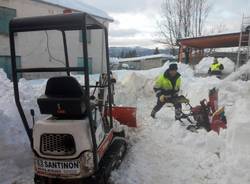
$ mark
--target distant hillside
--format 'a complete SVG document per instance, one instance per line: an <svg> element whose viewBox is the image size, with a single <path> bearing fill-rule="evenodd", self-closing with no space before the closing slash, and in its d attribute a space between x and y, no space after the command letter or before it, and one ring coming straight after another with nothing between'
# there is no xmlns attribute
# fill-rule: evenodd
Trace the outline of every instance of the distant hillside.
<svg viewBox="0 0 250 184"><path fill-rule="evenodd" d="M143 56L150 55L154 54L155 50L156 49L151 49L140 47L110 47L110 56L113 57L122 57L122 55L126 55L130 52L136 53L136 56ZM170 54L170 50L168 49L159 49L159 53Z"/></svg>

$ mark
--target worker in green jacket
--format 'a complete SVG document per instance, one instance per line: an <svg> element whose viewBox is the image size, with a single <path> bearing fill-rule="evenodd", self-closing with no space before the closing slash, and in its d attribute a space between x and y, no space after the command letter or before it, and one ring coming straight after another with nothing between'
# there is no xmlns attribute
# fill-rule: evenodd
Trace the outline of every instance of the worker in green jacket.
<svg viewBox="0 0 250 184"><path fill-rule="evenodd" d="M221 75L222 73L222 71L224 68L223 64L219 63L217 58L214 58L214 61L210 67L208 71L208 74L213 75Z"/></svg>
<svg viewBox="0 0 250 184"><path fill-rule="evenodd" d="M181 77L180 73L177 72L178 68L177 64L173 63L174 64L170 64L168 69L162 74L157 78L154 86L154 90L156 94L157 99L157 103L155 107L153 109L151 113L151 118L155 118L156 113L167 103L171 103L174 105L175 109L175 119L178 120L181 118L182 113L181 109L182 107L180 103L175 103L175 99L178 97L178 93L180 89L181 83Z"/></svg>

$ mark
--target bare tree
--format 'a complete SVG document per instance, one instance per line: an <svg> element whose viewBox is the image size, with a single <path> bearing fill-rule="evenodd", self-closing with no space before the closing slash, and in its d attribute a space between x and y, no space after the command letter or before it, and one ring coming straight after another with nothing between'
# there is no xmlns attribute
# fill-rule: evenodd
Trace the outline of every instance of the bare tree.
<svg viewBox="0 0 250 184"><path fill-rule="evenodd" d="M163 43L173 48L176 46L176 40L181 38L188 37L201 36L203 33L204 25L208 15L212 7L208 4L208 0L165 0L162 5L162 17L160 21L158 21L160 38L157 42Z"/></svg>
<svg viewBox="0 0 250 184"><path fill-rule="evenodd" d="M218 23L220 24L213 25L209 30L208 28L208 33L211 34L216 34L224 32L228 30L227 26L223 23Z"/></svg>
<svg viewBox="0 0 250 184"><path fill-rule="evenodd" d="M221 33L227 31L227 26L225 24L221 23L218 24L213 26L209 29L208 28L208 32L211 36L211 34L216 34ZM205 51L206 55L210 55L216 51L216 49L214 48L209 48L211 49L206 49Z"/></svg>

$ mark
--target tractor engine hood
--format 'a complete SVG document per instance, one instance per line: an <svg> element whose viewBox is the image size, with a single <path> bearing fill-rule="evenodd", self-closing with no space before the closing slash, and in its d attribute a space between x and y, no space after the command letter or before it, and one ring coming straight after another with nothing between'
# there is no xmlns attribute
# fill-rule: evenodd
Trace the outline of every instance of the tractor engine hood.
<svg viewBox="0 0 250 184"><path fill-rule="evenodd" d="M55 159L73 159L79 157L81 153L87 150L92 150L92 143L90 129L89 125L89 121L87 118L83 120L60 120L50 119L40 120L35 123L33 131L33 138L34 142L33 143L34 149L40 157L44 158Z"/></svg>

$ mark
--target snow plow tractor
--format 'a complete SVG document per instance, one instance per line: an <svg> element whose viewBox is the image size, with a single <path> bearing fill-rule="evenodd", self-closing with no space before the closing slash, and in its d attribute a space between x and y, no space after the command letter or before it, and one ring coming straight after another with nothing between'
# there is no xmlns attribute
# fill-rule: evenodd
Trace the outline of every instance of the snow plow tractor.
<svg viewBox="0 0 250 184"><path fill-rule="evenodd" d="M127 142L124 130L115 128L112 113L115 113L119 107L115 108L113 104L113 86L115 82L112 78L112 74L109 67L108 34L107 28L99 21L96 18L84 13L71 13L73 14L56 15L13 19L10 23L10 39L14 93L17 107L30 142L31 148L34 154L34 182L37 184L66 184L107 183L112 170L118 168L124 157L127 147ZM17 65L16 58L17 53L16 46L22 41L19 39L18 44L15 40L18 34L20 38L22 33L27 33L30 35L34 32L40 32L35 36L44 35L48 37L48 31L55 31L61 34L63 48L56 53L63 52L65 64L63 67L59 64L55 67L50 67L42 63L42 57L35 58L39 61L39 67L33 68L28 67L22 68ZM29 73L50 74L54 74L59 76L48 77L45 93L37 99L38 109L41 112L36 114L35 109L31 109L29 118L23 107L20 99L18 77L21 74L31 74ZM101 60L105 62L106 73L100 74L99 81L94 85L90 85L90 77L87 32L90 30L102 32L105 47L103 49L105 57ZM69 47L66 42L73 38L72 34L68 34L68 31L77 31L81 33L82 37L82 41L79 45L83 59L82 66L71 67ZM47 44L42 44L43 38L39 44L46 47L46 49L33 51L37 54L40 51L49 55L51 60L56 60L49 48L51 43L47 40ZM82 72L83 84L82 86L74 76L74 72ZM135 112L127 114L127 117L135 121ZM26 42L32 43L33 40L26 40Z"/></svg>
<svg viewBox="0 0 250 184"><path fill-rule="evenodd" d="M189 130L193 132L197 132L197 129L203 128L208 131L212 130L218 133L219 135L220 129L225 129L227 126L227 122L224 110L224 107L219 108L218 105L218 90L214 88L214 89L209 90L209 100L208 102L205 98L199 103L201 104L194 107L191 106L189 101L186 97L182 96L177 97L176 102L184 104L188 107L188 112L182 112L182 117L179 121L184 125L183 119L188 121L187 130Z"/></svg>

